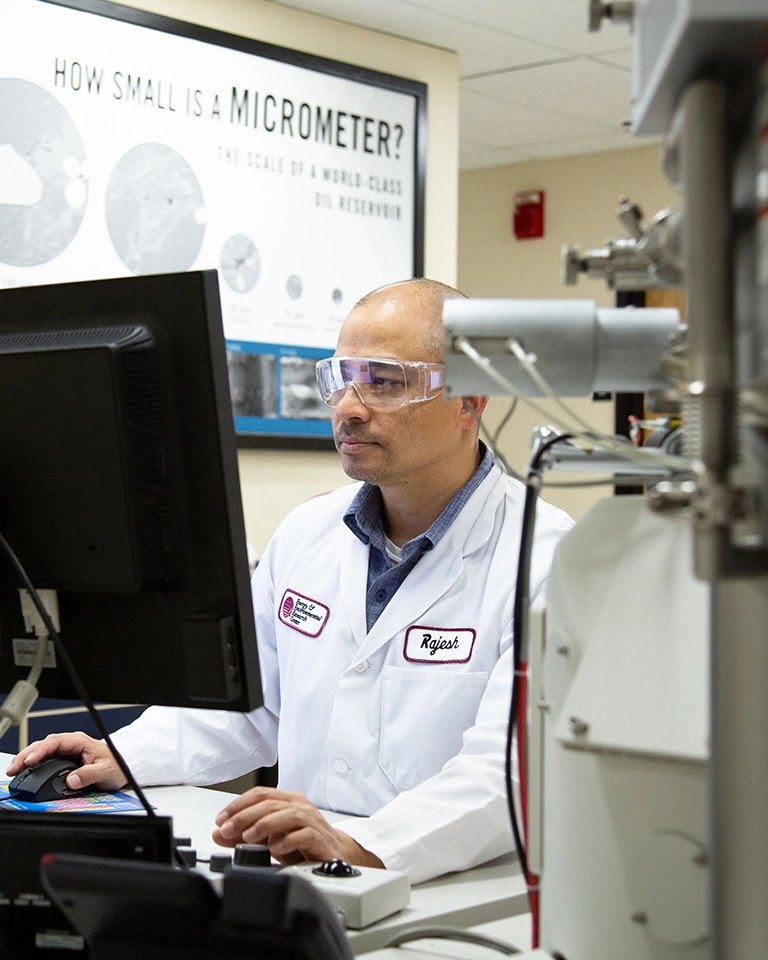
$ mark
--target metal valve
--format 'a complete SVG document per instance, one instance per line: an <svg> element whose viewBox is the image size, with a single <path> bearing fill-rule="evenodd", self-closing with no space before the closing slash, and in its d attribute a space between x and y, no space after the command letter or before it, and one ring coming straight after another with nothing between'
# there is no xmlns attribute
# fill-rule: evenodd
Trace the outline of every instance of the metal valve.
<svg viewBox="0 0 768 960"><path fill-rule="evenodd" d="M580 273L586 273L590 278L604 279L610 288L622 290L640 290L681 286L683 282L682 253L682 218L678 209L668 208L659 212L646 227L640 208L623 197L617 210L617 217L629 233L628 237L607 240L604 249L590 250L582 254L579 244L564 245L562 252L562 277L565 285L574 285Z"/></svg>

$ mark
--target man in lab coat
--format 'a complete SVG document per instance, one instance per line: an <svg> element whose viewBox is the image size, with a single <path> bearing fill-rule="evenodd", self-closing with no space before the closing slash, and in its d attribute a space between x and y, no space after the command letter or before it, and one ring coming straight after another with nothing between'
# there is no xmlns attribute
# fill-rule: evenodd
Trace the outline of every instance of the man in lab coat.
<svg viewBox="0 0 768 960"><path fill-rule="evenodd" d="M442 304L460 293L435 281L413 280L375 290L356 305L342 327L334 357L318 364L318 384L332 411L334 438L346 473L358 482L299 506L281 523L253 577L253 594L265 706L249 714L153 707L113 738L141 783L217 783L279 760L279 788L255 787L230 803L215 820L214 840L229 847L241 842L268 844L273 856L284 863L341 857L353 863L404 870L413 882L479 864L512 848L503 780L506 726L512 678L512 615L524 487L507 476L478 438L478 422L488 398L475 396L444 401L442 389ZM79 734L61 734L29 747L14 760L9 775L51 753L81 755L83 767L69 775L68 784L119 788L125 781L105 745ZM557 540L572 526L566 514L540 501L531 568L531 597L542 591ZM320 808L355 815L331 827Z"/></svg>

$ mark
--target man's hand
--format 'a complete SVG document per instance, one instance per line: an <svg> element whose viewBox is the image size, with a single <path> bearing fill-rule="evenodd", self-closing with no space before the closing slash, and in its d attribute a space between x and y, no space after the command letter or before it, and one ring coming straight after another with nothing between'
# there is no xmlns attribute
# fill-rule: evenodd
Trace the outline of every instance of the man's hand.
<svg viewBox="0 0 768 960"><path fill-rule="evenodd" d="M81 732L60 734L51 734L43 740L31 744L14 757L6 772L8 776L14 776L26 767L33 765L53 755L80 759L83 765L69 774L66 779L67 786L74 790L89 786L96 786L105 790L113 790L124 787L126 780L107 745Z"/></svg>
<svg viewBox="0 0 768 960"><path fill-rule="evenodd" d="M255 787L231 802L216 818L217 829L213 833L213 841L220 845L233 847L239 843L255 843L268 846L273 857L283 864L294 864L305 860L322 861L338 857L353 864L383 868L384 864L378 857L358 844L353 838L330 825L315 806L301 794L264 787Z"/></svg>

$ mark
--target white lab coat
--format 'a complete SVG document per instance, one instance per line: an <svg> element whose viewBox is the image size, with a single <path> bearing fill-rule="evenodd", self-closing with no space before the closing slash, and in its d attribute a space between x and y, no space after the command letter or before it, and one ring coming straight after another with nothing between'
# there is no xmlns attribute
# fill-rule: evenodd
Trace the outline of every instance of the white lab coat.
<svg viewBox="0 0 768 960"><path fill-rule="evenodd" d="M470 867L506 852L512 846L503 779L505 741L511 686L512 610L525 488L495 465L436 547L423 555L368 634L366 627L367 548L341 520L359 485L351 485L301 505L280 525L253 577L253 595L265 706L247 715L154 707L114 738L141 783L214 783L274 762L279 754L280 788L302 792L320 808L367 817L338 824L391 868L407 872L412 882ZM557 541L573 525L566 513L539 501L531 573L531 598L541 592Z"/></svg>

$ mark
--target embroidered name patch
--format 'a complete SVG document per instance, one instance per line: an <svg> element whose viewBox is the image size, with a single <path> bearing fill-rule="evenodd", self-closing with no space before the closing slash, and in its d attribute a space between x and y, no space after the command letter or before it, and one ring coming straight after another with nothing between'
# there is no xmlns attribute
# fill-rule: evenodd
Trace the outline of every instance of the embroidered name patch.
<svg viewBox="0 0 768 960"><path fill-rule="evenodd" d="M414 625L407 629L404 647L404 657L411 662L438 663L464 663L470 660L476 635L475 629L469 628L451 629Z"/></svg>
<svg viewBox="0 0 768 960"><path fill-rule="evenodd" d="M280 603L278 617L281 622L303 634L316 638L321 632L330 614L329 608L323 604L290 590L286 590Z"/></svg>

